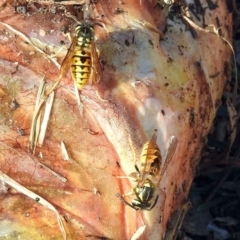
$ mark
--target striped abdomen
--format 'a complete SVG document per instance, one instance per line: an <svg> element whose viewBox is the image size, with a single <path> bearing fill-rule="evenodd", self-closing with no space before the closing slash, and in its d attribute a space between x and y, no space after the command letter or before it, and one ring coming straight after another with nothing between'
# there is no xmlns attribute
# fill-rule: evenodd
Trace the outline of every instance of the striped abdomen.
<svg viewBox="0 0 240 240"><path fill-rule="evenodd" d="M78 88L78 89L82 89L88 81L90 77L92 68L91 48L91 39L79 37L79 38L75 47L74 52L72 58L71 69L72 77Z"/></svg>
<svg viewBox="0 0 240 240"><path fill-rule="evenodd" d="M157 144L156 143L156 135L154 134L151 139L151 140L145 143L142 150L141 154L140 165L140 171L142 175L146 175L147 174L156 176L159 174L161 167L162 161L161 152Z"/></svg>

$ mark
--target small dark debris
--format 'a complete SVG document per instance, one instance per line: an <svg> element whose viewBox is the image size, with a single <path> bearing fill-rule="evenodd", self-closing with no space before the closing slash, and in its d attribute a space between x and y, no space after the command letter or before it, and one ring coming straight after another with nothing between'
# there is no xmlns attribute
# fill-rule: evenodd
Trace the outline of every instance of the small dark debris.
<svg viewBox="0 0 240 240"><path fill-rule="evenodd" d="M168 61L168 63L172 63L173 61L173 60L169 55L168 57L167 63Z"/></svg>
<svg viewBox="0 0 240 240"><path fill-rule="evenodd" d="M17 131L20 136L24 136L24 130L22 129L17 127Z"/></svg>
<svg viewBox="0 0 240 240"><path fill-rule="evenodd" d="M181 56L182 54L183 56L183 53L181 49L181 46L178 46L178 48Z"/></svg>
<svg viewBox="0 0 240 240"><path fill-rule="evenodd" d="M166 34L168 30L168 27L167 23L164 27L164 28L162 32L164 34ZM163 39L160 37L159 41L161 41Z"/></svg>
<svg viewBox="0 0 240 240"><path fill-rule="evenodd" d="M20 106L16 100L17 99L13 99L12 103L11 104L11 110L15 110L20 107Z"/></svg>
<svg viewBox="0 0 240 240"><path fill-rule="evenodd" d="M188 7L190 11L191 11L198 21L201 21L201 18L197 15L200 13L197 13L196 8L194 4L189 4ZM203 12L203 10L200 11ZM202 16L202 13L201 14Z"/></svg>
<svg viewBox="0 0 240 240"><path fill-rule="evenodd" d="M135 35L133 35L132 40L132 45L135 41Z"/></svg>
<svg viewBox="0 0 240 240"><path fill-rule="evenodd" d="M64 25L61 29L61 33L62 31L65 35L66 34L69 32L69 28L65 26Z"/></svg>
<svg viewBox="0 0 240 240"><path fill-rule="evenodd" d="M107 63L108 62L102 59L100 61L101 66L102 65L106 65Z"/></svg>
<svg viewBox="0 0 240 240"><path fill-rule="evenodd" d="M219 35L222 37L223 37L222 30L221 29L221 25L218 17L216 17L216 22L218 30Z"/></svg>
<svg viewBox="0 0 240 240"><path fill-rule="evenodd" d="M125 41L125 45L128 46L130 46L130 42L126 39Z"/></svg>
<svg viewBox="0 0 240 240"><path fill-rule="evenodd" d="M119 14L124 13L124 10L120 8L116 8L114 12L114 14Z"/></svg>
<svg viewBox="0 0 240 240"><path fill-rule="evenodd" d="M172 16L180 16L182 13L182 7L184 7L180 4L172 4L169 8L169 15Z"/></svg>
<svg viewBox="0 0 240 240"><path fill-rule="evenodd" d="M63 220L64 218L65 222L68 222L68 217L65 215L63 215Z"/></svg>
<svg viewBox="0 0 240 240"><path fill-rule="evenodd" d="M154 46L152 40L151 39L147 40L149 41L150 45Z"/></svg>
<svg viewBox="0 0 240 240"><path fill-rule="evenodd" d="M111 240L111 239L106 237L93 235L86 235L87 238L92 238L102 240Z"/></svg>
<svg viewBox="0 0 240 240"><path fill-rule="evenodd" d="M194 108L190 108L189 113L189 123L190 127L194 127L196 116Z"/></svg>
<svg viewBox="0 0 240 240"><path fill-rule="evenodd" d="M195 9L197 14L202 15L203 13L203 8L201 3L200 0L194 0Z"/></svg>
<svg viewBox="0 0 240 240"><path fill-rule="evenodd" d="M189 30L191 34L193 39L197 39L198 37L198 35L196 31L193 27L189 26L189 24L183 17L182 20L184 23L186 27L186 31Z"/></svg>
<svg viewBox="0 0 240 240"><path fill-rule="evenodd" d="M216 10L214 9L218 8L218 6L217 2L215 3L211 0L206 0L209 8L211 10Z"/></svg>

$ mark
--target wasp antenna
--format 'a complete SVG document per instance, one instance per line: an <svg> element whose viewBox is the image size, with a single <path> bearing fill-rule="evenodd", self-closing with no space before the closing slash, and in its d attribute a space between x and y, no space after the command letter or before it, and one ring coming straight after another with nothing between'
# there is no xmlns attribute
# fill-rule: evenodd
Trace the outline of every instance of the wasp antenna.
<svg viewBox="0 0 240 240"><path fill-rule="evenodd" d="M76 18L76 17L71 14L65 9L64 14L65 16L72 19L79 24L80 23Z"/></svg>
<svg viewBox="0 0 240 240"><path fill-rule="evenodd" d="M106 26L102 23L98 22L94 22L93 25L97 25L103 28Z"/></svg>
<svg viewBox="0 0 240 240"><path fill-rule="evenodd" d="M108 29L107 29L105 24L102 22L94 22L93 25L97 25L101 27L108 33L109 33Z"/></svg>

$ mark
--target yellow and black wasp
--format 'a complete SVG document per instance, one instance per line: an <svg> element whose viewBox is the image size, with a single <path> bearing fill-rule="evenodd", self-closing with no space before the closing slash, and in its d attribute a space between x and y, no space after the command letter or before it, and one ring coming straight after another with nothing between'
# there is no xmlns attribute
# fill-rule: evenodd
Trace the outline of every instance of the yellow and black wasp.
<svg viewBox="0 0 240 240"><path fill-rule="evenodd" d="M151 175L156 176L159 174L161 166L162 160L161 152L156 142L157 136L156 132L154 133L149 141L146 142L143 147L141 153L140 160L140 164L139 168L135 162L135 168L139 176L138 177L139 184L142 185L142 184L148 175Z"/></svg>
<svg viewBox="0 0 240 240"><path fill-rule="evenodd" d="M135 168L137 172L138 173L133 173L133 177L135 175L136 180L137 180L139 185L141 186L143 185L146 178L150 175L156 178L159 183L168 166L176 149L177 143L177 139L173 136L171 137L167 147L167 155L163 164L163 161L161 151L156 142L157 138L157 133L154 133L149 141L146 142L143 147L141 153L140 160L140 164L139 168L135 162Z"/></svg>
<svg viewBox="0 0 240 240"><path fill-rule="evenodd" d="M136 187L132 189L129 193L122 195L117 194L118 197L126 204L136 210L142 209L143 210L151 210L156 204L158 199L158 195L152 204L155 188L155 183L157 187L162 178L169 164L172 157L175 152L177 145L177 138L173 136L171 137L167 147L167 155L164 164L162 162L162 155L160 150L156 142L158 134L154 133L150 140L145 143L142 149L140 159L140 166L139 168L135 162L135 168L137 172L131 174L131 178L133 178L137 183ZM131 204L126 201L123 197L133 195L134 193L137 199L133 199ZM150 175L152 178L152 182L149 178ZM120 178L130 178L126 176Z"/></svg>
<svg viewBox="0 0 240 240"><path fill-rule="evenodd" d="M71 46L65 58L61 67L61 77L68 72L70 66L71 68L71 72L72 78L80 91L87 83L91 78L91 82L94 83L99 82L102 76L102 70L98 59L98 55L96 49L95 42L94 25L98 23L92 23L89 21L84 21L78 24L75 28L75 32Z"/></svg>

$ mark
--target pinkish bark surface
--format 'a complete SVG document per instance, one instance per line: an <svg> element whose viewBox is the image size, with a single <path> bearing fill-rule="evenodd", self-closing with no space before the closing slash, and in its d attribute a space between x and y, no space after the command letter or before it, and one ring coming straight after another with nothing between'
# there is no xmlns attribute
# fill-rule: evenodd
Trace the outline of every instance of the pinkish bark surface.
<svg viewBox="0 0 240 240"><path fill-rule="evenodd" d="M162 239L172 212L185 202L205 138L211 126L226 79L226 66L230 63L231 49L219 36L197 30L198 39L194 39L181 20L172 21L166 18L168 13L167 8L162 10L155 6L156 2L135 0L123 2L112 0L99 2L94 5L93 17L104 24L104 28L96 26L96 44L103 64L103 78L96 86L88 85L80 92L84 108L83 115L80 115L75 96L71 91L73 84L70 75L62 80L57 89L49 125L43 145L37 147L35 155L28 154L29 135L38 86L44 75L50 84L59 77L59 68L47 57L61 49L55 59L60 65L71 43L61 30L65 25L73 32L75 22L64 15L61 5L42 5L38 3L26 3L28 12L24 14L16 13L13 8L22 4L15 2L10 3L2 10L0 20L0 170L27 188L52 203L63 217L68 239L94 239L98 236L116 240L129 239L139 227L146 224L146 229L141 239ZM137 184L129 179L116 178L135 172L133 148L138 160L143 144L151 137L155 129L159 130L157 142L165 157L168 139L173 135L178 139L177 149L163 179L156 187L155 195L159 195L159 199L155 207L150 211L135 210L123 204L116 196L130 191ZM61 239L62 235L53 212L1 182L0 192L1 205L0 236L6 236L6 239L13 239L19 236L23 239ZM207 9L205 15L205 24L215 24L218 16L224 38L231 39L231 15L228 11L223 0L219 0L217 9L211 11ZM45 54L38 51L19 35L1 23L10 25L15 30L24 34L43 50ZM61 156L60 141L65 142L71 161L64 161ZM151 29L150 25L162 31L167 24L168 28L163 40L159 41L159 33ZM67 183L62 181L43 167L40 162L67 179ZM11 104L14 98L21 107L12 110ZM194 19L195 24L202 27L202 22ZM65 41L66 47L62 47L60 41ZM210 77L219 71L216 77ZM132 197L126 198L130 203ZM202 0L203 7L207 4ZM121 8L121 13L116 12ZM21 128L23 133L19 134Z"/></svg>

